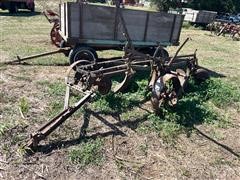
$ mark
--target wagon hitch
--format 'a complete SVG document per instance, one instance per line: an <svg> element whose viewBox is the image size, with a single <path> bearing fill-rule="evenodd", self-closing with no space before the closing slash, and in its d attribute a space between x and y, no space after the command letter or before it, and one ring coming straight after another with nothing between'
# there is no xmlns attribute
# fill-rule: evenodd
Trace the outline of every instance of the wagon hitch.
<svg viewBox="0 0 240 180"><path fill-rule="evenodd" d="M27 60L31 60L37 58L51 55L56 54L62 53L64 54L68 54L70 52L70 48L60 48L60 49L53 51L42 53L29 56L22 58L18 56L17 55L17 59L10 61L4 62L1 64L9 65L20 64L22 62Z"/></svg>

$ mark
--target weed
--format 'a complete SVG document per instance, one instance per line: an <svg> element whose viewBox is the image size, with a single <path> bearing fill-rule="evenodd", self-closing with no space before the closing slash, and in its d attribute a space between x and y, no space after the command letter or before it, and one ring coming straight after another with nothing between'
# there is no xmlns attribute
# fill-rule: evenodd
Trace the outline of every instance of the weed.
<svg viewBox="0 0 240 180"><path fill-rule="evenodd" d="M63 109L63 99L65 92L65 87L64 83L58 82L50 83L52 82L46 81L39 81L38 83L39 85L47 87L47 91L50 97L50 99L54 99L49 103L48 112L49 116L57 114L57 113Z"/></svg>
<svg viewBox="0 0 240 180"><path fill-rule="evenodd" d="M143 143L145 144L141 144L139 147L139 150L145 155L143 156L147 156L148 150L148 144L147 143Z"/></svg>
<svg viewBox="0 0 240 180"><path fill-rule="evenodd" d="M87 142L83 143L82 143L77 147L69 151L68 155L70 162L71 162L80 166L80 167L84 167L91 164L92 165L100 165L103 161L103 153L102 148L103 142L99 139L95 139L97 140L91 140Z"/></svg>
<svg viewBox="0 0 240 180"><path fill-rule="evenodd" d="M63 102L64 101L60 101L56 100L55 101L51 101L49 107L48 108L48 112L49 116L55 115L60 112L63 108L64 107Z"/></svg>
<svg viewBox="0 0 240 180"><path fill-rule="evenodd" d="M151 127L150 128L156 131L159 135L159 136L163 138L163 140L167 142L168 143L174 142L174 139L182 132L182 128L180 124L176 123L177 122L173 120L176 118L176 115L168 114L169 118L173 117L173 119L169 121L169 119L165 119L166 120L160 119L162 118L153 114L150 114L148 118L152 123ZM165 117L167 118L167 116Z"/></svg>
<svg viewBox="0 0 240 180"><path fill-rule="evenodd" d="M210 99L217 107L221 108L225 108L234 104L237 102L240 102L240 91L239 87L229 84L221 82L220 80L208 80L206 84L207 88L206 90L206 94L205 98L208 99Z"/></svg>
<svg viewBox="0 0 240 180"><path fill-rule="evenodd" d="M30 77L26 76L16 76L16 78L15 76L16 80L23 81L32 82L32 79Z"/></svg>
<svg viewBox="0 0 240 180"><path fill-rule="evenodd" d="M117 159L116 158L115 163L117 166L117 167L120 171L125 169L125 166L123 162Z"/></svg>
<svg viewBox="0 0 240 180"><path fill-rule="evenodd" d="M0 102L5 103L6 103L5 96L3 92L0 92Z"/></svg>
<svg viewBox="0 0 240 180"><path fill-rule="evenodd" d="M10 124L6 123L0 123L0 136L1 138L10 127Z"/></svg>
<svg viewBox="0 0 240 180"><path fill-rule="evenodd" d="M189 170L185 169L183 170L182 171L182 175L187 177L188 178L192 177L191 176L191 174Z"/></svg>
<svg viewBox="0 0 240 180"><path fill-rule="evenodd" d="M49 83L48 86L48 91L51 96L55 96L57 97L61 96L60 97L64 96L65 92L65 87L66 87L64 83L60 82L55 82L53 83Z"/></svg>
<svg viewBox="0 0 240 180"><path fill-rule="evenodd" d="M26 98L22 97L19 102L19 108L20 108L22 113L25 114L27 114L29 110L29 104Z"/></svg>
<svg viewBox="0 0 240 180"><path fill-rule="evenodd" d="M178 105L174 108L166 107L162 107L160 116L152 114L148 115L148 119L151 123L146 126L139 127L141 132L149 132L149 130L154 130L167 142L171 142L176 138L179 133L183 132L183 130L191 130L194 125L202 123L213 124L218 126L224 128L228 127L229 121L227 117L221 116L215 108L225 108L226 105L231 106L240 101L240 94L237 88L233 87L228 84L224 83L217 79L211 79L201 84L195 84L194 81L190 81L187 92L179 101Z"/></svg>

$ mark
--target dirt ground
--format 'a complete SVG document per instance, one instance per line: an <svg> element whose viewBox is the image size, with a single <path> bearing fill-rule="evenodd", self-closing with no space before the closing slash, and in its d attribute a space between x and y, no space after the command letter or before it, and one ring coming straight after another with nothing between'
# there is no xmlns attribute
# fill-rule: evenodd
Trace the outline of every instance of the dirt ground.
<svg viewBox="0 0 240 180"><path fill-rule="evenodd" d="M49 114L53 101L62 102L64 97L64 88L51 94L48 87L52 82L64 83L64 77L68 66L57 66L56 64L67 64L67 58L61 55L48 58L41 58L26 65L0 65L0 134L0 179L240 179L240 114L239 107L226 107L222 112L232 125L225 127L219 127L207 124L196 124L190 133L182 133L175 138L173 143L167 143L154 131L145 133L139 129L149 123L147 116L153 112L149 101L122 112L115 114L107 114L100 111L96 112L89 107L83 112L71 118L45 141L42 142L37 152L30 156L22 156L21 144L28 136L33 131L54 114ZM48 32L52 26L39 14L32 16L9 16L7 13L0 11L0 62L4 62L14 58L16 54L25 55L55 49L50 43ZM181 41L189 36L193 39L184 51L190 53L198 49L198 58L204 66L213 71L224 75L222 81L231 81L240 88L240 43L233 41L227 37L213 37L209 32L201 30L188 30L184 29L181 36ZM99 139L103 140L103 161L100 165L92 164L80 167L70 162L69 157L69 151L83 143L79 136L83 121L89 121L86 138L92 140ZM22 116L18 106L24 97L27 101L28 111ZM126 112L134 116L125 118ZM169 51L173 52L176 48L170 46ZM109 52L101 55L107 56Z"/></svg>

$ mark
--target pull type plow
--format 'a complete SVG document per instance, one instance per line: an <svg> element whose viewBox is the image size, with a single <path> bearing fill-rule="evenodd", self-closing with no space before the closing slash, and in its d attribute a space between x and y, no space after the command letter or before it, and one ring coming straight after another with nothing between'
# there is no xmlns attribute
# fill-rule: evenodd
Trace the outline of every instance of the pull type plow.
<svg viewBox="0 0 240 180"><path fill-rule="evenodd" d="M173 57L165 57L157 56L162 49L160 45L156 50L153 56L136 51L131 44L126 44L125 49L124 47L125 55L120 59L111 59L100 62L93 62L86 60L81 60L77 61L70 66L67 72L66 81L66 90L64 110L55 117L32 134L26 146L31 149L37 146L40 141L44 139L65 121L94 96L97 91L104 96L111 91L115 93L127 90L131 82L134 75L142 73L142 71L151 69L148 87L152 94L151 100L154 111L158 111L166 104L171 106L175 106L184 91L185 86L190 76L194 77L198 80L203 80L208 78L208 73L205 69L200 69L198 65L198 61L196 57L196 50L193 54L178 56L179 52L189 39L189 37L178 50ZM69 98L73 89L78 92L85 96L74 105L69 107ZM113 83L113 78L116 77L122 77L122 81L118 83Z"/></svg>

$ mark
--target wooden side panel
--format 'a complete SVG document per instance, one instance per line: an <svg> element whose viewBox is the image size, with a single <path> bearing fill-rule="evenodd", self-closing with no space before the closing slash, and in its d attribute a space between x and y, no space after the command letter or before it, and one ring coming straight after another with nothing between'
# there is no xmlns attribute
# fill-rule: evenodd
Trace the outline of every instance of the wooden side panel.
<svg viewBox="0 0 240 180"><path fill-rule="evenodd" d="M179 39L181 31L182 25L184 18L184 16L181 16L177 15L176 18L174 28L173 30L171 42L174 43L174 44L179 42Z"/></svg>
<svg viewBox="0 0 240 180"><path fill-rule="evenodd" d="M173 14L161 13L150 13L149 18L148 29L147 34L146 41L163 42L169 42L171 38L171 32L174 16Z"/></svg>
<svg viewBox="0 0 240 180"><path fill-rule="evenodd" d="M125 37L122 35L122 25L116 22L116 8L112 7L82 4L76 3L64 3L64 5L61 5L61 23L62 25L61 30L66 37L66 39L74 39L78 42L89 42L86 40L100 40L105 41L109 40L126 41ZM151 42L155 43L159 42L164 43L171 43L176 44L178 41L181 29L182 24L183 16L159 12L149 12L136 10L122 9L122 13L131 39L136 42L144 44L144 42ZM118 28L116 29L114 25L118 24ZM117 31L114 33L115 29Z"/></svg>
<svg viewBox="0 0 240 180"><path fill-rule="evenodd" d="M70 3L72 4L69 4L69 8L71 13L70 14L70 18L69 16L70 24L69 22L71 33L71 37L79 37L80 31L80 27L79 29L80 25L80 8L79 4L74 3Z"/></svg>
<svg viewBox="0 0 240 180"><path fill-rule="evenodd" d="M66 3L64 4L65 14L65 36L68 37L69 37L69 32L68 34L69 29L69 25L70 17L68 15L68 10L69 12L68 7L68 3Z"/></svg>
<svg viewBox="0 0 240 180"><path fill-rule="evenodd" d="M208 11L199 11L198 16L197 14L196 22L199 23L207 23L205 24L212 22L215 18L217 14L217 13L212 12Z"/></svg>
<svg viewBox="0 0 240 180"><path fill-rule="evenodd" d="M147 17L147 12L141 11L132 10L126 9L122 9L122 14L125 21L126 25L130 38L134 41L144 41L144 36L145 28ZM123 30L121 29L119 29L118 34L118 40L126 40L126 39L123 35Z"/></svg>
<svg viewBox="0 0 240 180"><path fill-rule="evenodd" d="M83 27L82 31L83 35L82 35L84 39L99 39L108 40L113 39L114 35L114 30L115 12L115 8L100 6L93 6L85 5L84 4L82 16L83 14L82 20L84 24Z"/></svg>
<svg viewBox="0 0 240 180"><path fill-rule="evenodd" d="M65 36L65 13L63 12L65 12L64 8L64 4L61 4L60 7L60 18L61 16L60 23L60 29Z"/></svg>

